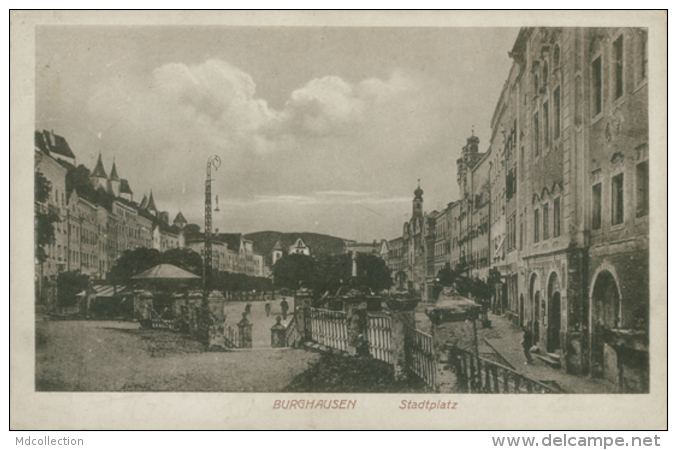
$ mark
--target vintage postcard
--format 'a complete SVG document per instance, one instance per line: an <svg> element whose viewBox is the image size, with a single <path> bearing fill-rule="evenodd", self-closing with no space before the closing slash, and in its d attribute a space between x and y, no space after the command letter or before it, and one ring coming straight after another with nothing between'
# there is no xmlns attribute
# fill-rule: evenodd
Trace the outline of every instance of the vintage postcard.
<svg viewBox="0 0 677 450"><path fill-rule="evenodd" d="M667 142L667 18L664 12L368 12L48 12L12 11L11 17L11 429L663 429L667 427Z"/></svg>

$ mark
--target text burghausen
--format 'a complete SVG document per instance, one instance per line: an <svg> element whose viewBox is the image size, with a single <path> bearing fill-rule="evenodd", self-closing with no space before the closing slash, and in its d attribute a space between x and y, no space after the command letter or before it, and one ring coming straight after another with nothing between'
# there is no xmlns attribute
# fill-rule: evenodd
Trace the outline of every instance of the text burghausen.
<svg viewBox="0 0 677 450"><path fill-rule="evenodd" d="M294 409L340 409L338 410L347 409L355 409L356 404L356 400L342 400L274 400L273 409L283 409L287 410Z"/></svg>

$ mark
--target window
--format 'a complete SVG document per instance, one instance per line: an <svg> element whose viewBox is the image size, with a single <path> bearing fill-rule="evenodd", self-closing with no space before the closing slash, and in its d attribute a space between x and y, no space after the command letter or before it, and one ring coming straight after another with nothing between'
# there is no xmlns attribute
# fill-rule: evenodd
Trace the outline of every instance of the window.
<svg viewBox="0 0 677 450"><path fill-rule="evenodd" d="M536 73L534 73L534 95L538 95L539 85L538 74Z"/></svg>
<svg viewBox="0 0 677 450"><path fill-rule="evenodd" d="M647 215L649 211L649 182L648 171L649 173L648 161L644 161L636 166L636 216L641 217Z"/></svg>
<svg viewBox="0 0 677 450"><path fill-rule="evenodd" d="M545 240L549 239L549 204L545 204L543 207L543 239Z"/></svg>
<svg viewBox="0 0 677 450"><path fill-rule="evenodd" d="M560 120L561 122L561 106L560 87L557 87L554 92L553 100L554 102L554 112L553 110L554 118L553 116L554 124L554 139L558 139L560 137L561 129Z"/></svg>
<svg viewBox="0 0 677 450"><path fill-rule="evenodd" d="M640 80L646 79L648 72L648 30L644 28L641 29L639 29L639 63L640 71L639 75Z"/></svg>
<svg viewBox="0 0 677 450"><path fill-rule="evenodd" d="M520 237L519 244L519 248L521 251L523 247L524 229L523 222L521 222L520 225Z"/></svg>
<svg viewBox="0 0 677 450"><path fill-rule="evenodd" d="M601 219L602 203L601 199L602 189L602 183L597 183L592 188L592 230L601 229Z"/></svg>
<svg viewBox="0 0 677 450"><path fill-rule="evenodd" d="M622 173L612 178L612 224L619 224L623 222L624 218L623 213L623 175Z"/></svg>
<svg viewBox="0 0 677 450"><path fill-rule="evenodd" d="M534 132L533 130L534 138L535 156L539 156L540 152L540 144L539 123L538 113L537 111L534 115Z"/></svg>
<svg viewBox="0 0 677 450"><path fill-rule="evenodd" d="M534 243L535 243L539 242L540 238L539 231L540 233L540 220L539 211L537 208L534 212Z"/></svg>
<svg viewBox="0 0 677 450"><path fill-rule="evenodd" d="M592 112L593 117L598 115L602 110L602 69L601 56L593 61L592 66L592 79L593 87L592 85L593 94L592 105L593 109Z"/></svg>
<svg viewBox="0 0 677 450"><path fill-rule="evenodd" d="M614 64L614 85L615 99L620 98L623 94L623 35L620 35L613 44Z"/></svg>
<svg viewBox="0 0 677 450"><path fill-rule="evenodd" d="M543 127L544 147L547 148L550 144L549 120L549 102L546 101L543 105Z"/></svg>
<svg viewBox="0 0 677 450"><path fill-rule="evenodd" d="M559 66L560 62L560 49L559 45L555 45L555 46L553 54L553 59L555 67L556 70Z"/></svg>
<svg viewBox="0 0 677 450"><path fill-rule="evenodd" d="M561 235L560 223L561 217L560 198L556 198L554 201L553 210L553 237L557 237Z"/></svg>
<svg viewBox="0 0 677 450"><path fill-rule="evenodd" d="M547 62L544 62L543 75L543 84L544 86L547 85L548 81L548 66Z"/></svg>

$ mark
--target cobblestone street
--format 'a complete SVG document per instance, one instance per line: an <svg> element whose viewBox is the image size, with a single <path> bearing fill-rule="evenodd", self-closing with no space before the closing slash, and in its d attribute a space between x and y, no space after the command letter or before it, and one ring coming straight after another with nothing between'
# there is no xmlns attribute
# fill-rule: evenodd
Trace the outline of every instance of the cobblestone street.
<svg viewBox="0 0 677 450"><path fill-rule="evenodd" d="M221 352L202 352L201 346L195 340L178 333L162 330L142 330L137 323L108 321L49 321L37 320L36 325L36 391L154 391L277 392L282 390L298 375L319 359L319 355L302 350L259 347L249 351ZM263 344L262 331L258 338L257 343Z"/></svg>
<svg viewBox="0 0 677 450"><path fill-rule="evenodd" d="M549 384L556 384L567 393L589 394L594 393L607 393L614 392L614 387L609 383L603 380L588 377L571 375L562 370L551 367L534 356L532 365L525 365L525 357L521 348L522 331L507 319L503 317L489 314L492 325L491 329L480 330L482 340L520 373L531 379Z"/></svg>

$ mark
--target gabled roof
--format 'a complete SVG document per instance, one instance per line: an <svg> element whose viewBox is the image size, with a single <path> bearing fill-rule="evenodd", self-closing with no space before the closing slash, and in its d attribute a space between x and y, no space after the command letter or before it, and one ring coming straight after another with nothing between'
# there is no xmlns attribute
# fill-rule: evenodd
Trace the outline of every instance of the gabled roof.
<svg viewBox="0 0 677 450"><path fill-rule="evenodd" d="M149 200L148 198L148 203L145 209L149 211L153 211L157 212L157 209L154 202L152 190L151 189Z"/></svg>
<svg viewBox="0 0 677 450"><path fill-rule="evenodd" d="M170 264L160 264L131 278L133 279L199 279L200 277L192 273Z"/></svg>
<svg viewBox="0 0 677 450"><path fill-rule="evenodd" d="M121 179L120 182L120 193L133 194L133 193L129 185L128 180L124 179Z"/></svg>
<svg viewBox="0 0 677 450"><path fill-rule="evenodd" d="M179 211L175 218L173 222L175 224L180 223L187 224L187 221L180 211Z"/></svg>
<svg viewBox="0 0 677 450"><path fill-rule="evenodd" d="M240 248L242 240L242 233L220 233L214 236L214 240L221 242L226 243L229 249L238 252Z"/></svg>
<svg viewBox="0 0 677 450"><path fill-rule="evenodd" d="M54 134L46 130L40 132L36 130L35 133L35 146L45 153L49 155L52 153L75 159L75 155L70 148L65 138Z"/></svg>
<svg viewBox="0 0 677 450"><path fill-rule="evenodd" d="M115 161L113 164L109 178L110 181L119 181L119 178L117 173Z"/></svg>
<svg viewBox="0 0 677 450"><path fill-rule="evenodd" d="M144 194L143 198L139 206L139 208L144 209L147 207L148 203L148 199L146 195Z"/></svg>
<svg viewBox="0 0 677 450"><path fill-rule="evenodd" d="M93 177L101 178L105 178L107 179L108 177L103 166L101 154L99 152L99 155L97 163L95 168L91 175Z"/></svg>
<svg viewBox="0 0 677 450"><path fill-rule="evenodd" d="M285 247L280 240L278 240L274 246L272 250L285 251L286 251L288 247L289 246Z"/></svg>

